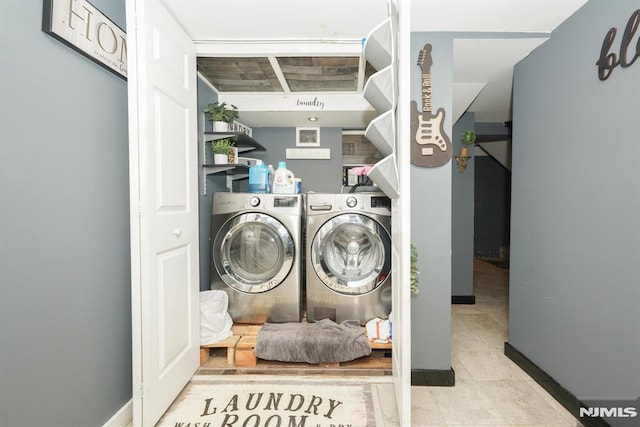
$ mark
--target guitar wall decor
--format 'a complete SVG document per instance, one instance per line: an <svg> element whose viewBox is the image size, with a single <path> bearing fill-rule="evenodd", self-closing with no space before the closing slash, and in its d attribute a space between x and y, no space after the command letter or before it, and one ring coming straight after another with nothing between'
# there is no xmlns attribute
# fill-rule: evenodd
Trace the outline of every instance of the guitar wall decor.
<svg viewBox="0 0 640 427"><path fill-rule="evenodd" d="M419 54L417 65L422 69L422 113L419 112L416 101L411 101L411 163L417 166L426 167L436 167L444 165L451 159L453 150L450 139L443 129L445 113L444 108L439 108L434 116L432 112L431 66L433 63L431 55L432 48L431 44L426 44Z"/></svg>

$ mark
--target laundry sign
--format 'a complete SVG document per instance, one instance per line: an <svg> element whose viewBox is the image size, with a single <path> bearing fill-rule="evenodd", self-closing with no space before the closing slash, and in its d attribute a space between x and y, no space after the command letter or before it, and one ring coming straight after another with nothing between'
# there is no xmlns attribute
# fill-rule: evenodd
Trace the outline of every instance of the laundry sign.
<svg viewBox="0 0 640 427"><path fill-rule="evenodd" d="M314 109L323 110L325 105L325 103L317 97L312 98L314 99L308 98L298 98L296 101L296 106L301 107L309 107Z"/></svg>
<svg viewBox="0 0 640 427"><path fill-rule="evenodd" d="M376 425L372 402L370 384L332 384L276 383L262 384L258 382L238 382L230 384L195 383L191 381L158 423L157 427L325 427L370 427Z"/></svg>
<svg viewBox="0 0 640 427"><path fill-rule="evenodd" d="M85 0L44 0L42 31L64 43L111 71L125 79L127 75L127 56L126 33L89 2Z"/></svg>

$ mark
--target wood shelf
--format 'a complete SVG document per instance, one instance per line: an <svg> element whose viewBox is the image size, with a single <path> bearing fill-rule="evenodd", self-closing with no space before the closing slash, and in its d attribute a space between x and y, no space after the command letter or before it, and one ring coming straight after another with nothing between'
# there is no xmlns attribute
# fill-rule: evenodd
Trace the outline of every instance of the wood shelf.
<svg viewBox="0 0 640 427"><path fill-rule="evenodd" d="M217 173L224 172L229 175L248 174L249 165L243 164L204 164L203 167L205 170L205 174Z"/></svg>
<svg viewBox="0 0 640 427"><path fill-rule="evenodd" d="M202 158L205 162L202 166L203 195L207 195L207 176L211 174L226 173L226 187L230 191L235 180L248 178L249 170L250 165L248 163L219 165L207 162L212 160L211 148L209 144L220 139L229 138L236 142L234 145L238 150L238 155L250 152L263 152L267 149L257 142L250 136L245 133L239 132L223 132L203 131L203 137Z"/></svg>
<svg viewBox="0 0 640 427"><path fill-rule="evenodd" d="M218 139L229 138L234 140L239 153L254 151L266 151L266 148L260 144L247 134L238 132L220 132L204 131L204 142L209 143Z"/></svg>

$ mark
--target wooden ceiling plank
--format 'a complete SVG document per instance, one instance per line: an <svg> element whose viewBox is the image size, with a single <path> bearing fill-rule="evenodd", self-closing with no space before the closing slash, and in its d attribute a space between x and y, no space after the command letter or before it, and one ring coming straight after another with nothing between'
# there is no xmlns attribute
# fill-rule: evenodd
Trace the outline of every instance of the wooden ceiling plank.
<svg viewBox="0 0 640 427"><path fill-rule="evenodd" d="M270 57L208 57L198 58L198 70L219 92L324 92L347 91L361 91L367 79L375 70L359 56L342 57Z"/></svg>
<svg viewBox="0 0 640 427"><path fill-rule="evenodd" d="M281 87L285 93L290 93L291 89L284 75L277 58L271 56L268 57L271 67L274 72Z"/></svg>

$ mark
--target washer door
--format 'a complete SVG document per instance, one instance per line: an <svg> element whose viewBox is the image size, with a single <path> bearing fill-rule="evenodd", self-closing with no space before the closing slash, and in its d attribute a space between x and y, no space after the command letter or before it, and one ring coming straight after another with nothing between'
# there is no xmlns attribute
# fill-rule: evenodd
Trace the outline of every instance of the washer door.
<svg viewBox="0 0 640 427"><path fill-rule="evenodd" d="M260 213L244 213L228 220L217 233L213 247L215 248L213 258L216 270L224 282L229 286L240 291L248 293L260 293L268 291L279 285L288 275L291 270L295 254L294 242L290 233L283 224L271 216Z"/></svg>
<svg viewBox="0 0 640 427"><path fill-rule="evenodd" d="M369 217L359 214L342 214L331 219L322 225L314 237L312 244L310 257L315 272L325 285L331 289L342 294L364 294L372 291L385 282L390 275L391 262L390 258L390 238L386 229L376 221Z"/></svg>

